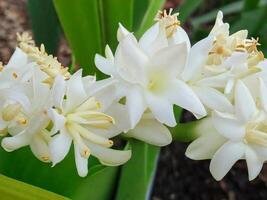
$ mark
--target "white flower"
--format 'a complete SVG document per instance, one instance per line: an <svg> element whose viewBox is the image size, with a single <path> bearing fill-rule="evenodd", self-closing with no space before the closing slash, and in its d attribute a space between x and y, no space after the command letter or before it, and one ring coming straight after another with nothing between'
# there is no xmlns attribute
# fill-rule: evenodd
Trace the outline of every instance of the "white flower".
<svg viewBox="0 0 267 200"><path fill-rule="evenodd" d="M102 164L112 166L120 165L128 161L131 156L131 151L124 150L126 151L115 150L110 148L113 144L112 140L108 139L120 133L121 132L112 132L112 125L115 123L112 117L104 113L101 109L101 103L97 101L94 97L87 94L84 85L84 81L81 76L82 72L81 70L72 75L68 81L64 81L61 76L57 76L53 88L56 108L50 110L49 113L52 119L54 125L52 133L57 133L52 139L49 145L53 164L54 165L62 161L69 151L72 143L74 144L75 160L78 173L82 177L87 175L88 171L87 166L88 158L91 154L99 159ZM84 79L89 80L88 77ZM91 83L86 83L91 85Z"/></svg>
<svg viewBox="0 0 267 200"><path fill-rule="evenodd" d="M181 43L169 46L166 34L165 29L153 27L146 32L137 43L136 38L123 27L120 25L118 32L119 43L114 58L108 46L106 49L106 58L96 54L95 60L96 66L104 73L111 76L110 80L116 80L115 86L117 90L111 98L118 100L126 96L126 105L129 112L131 128L134 128L140 120L144 112L149 109L156 120L169 126L175 126L176 122L173 112L173 103L192 112L199 117L205 116L206 112L202 104L189 86L179 79L179 76L185 66L188 50L186 41Z"/></svg>
<svg viewBox="0 0 267 200"><path fill-rule="evenodd" d="M231 112L232 108L231 103L234 88L237 80L240 80L260 71L259 67L257 65L263 58L262 52L257 50L258 40L253 39L247 39L247 30L241 30L229 36L229 24L222 22L223 16L222 11L218 11L216 22L209 36L198 42L191 48L187 64L182 74L182 79L189 84L196 93L206 107L212 110L215 109L224 112Z"/></svg>
<svg viewBox="0 0 267 200"><path fill-rule="evenodd" d="M243 82L239 81L237 82L235 90L235 100L234 113L225 113L214 111L212 117L212 122L209 126L214 126L213 131L203 135L192 143L188 148L186 154L189 157L193 159L212 159L210 165L210 170L215 179L218 180L222 179L235 163L236 162L241 159L245 159L248 167L249 180L252 180L259 174L263 164L267 159L267 113L266 115L267 107L267 89L263 81L260 78L259 89L259 96L260 102L255 103L255 100Z"/></svg>
<svg viewBox="0 0 267 200"><path fill-rule="evenodd" d="M38 69L39 68L34 68L32 78L28 81L23 90L29 101L30 105L28 109L25 109L17 103L6 106L2 111L3 121L8 122L7 132L12 136L6 137L3 139L1 144L4 149L9 152L13 151L22 147L29 145L34 155L40 160L44 162L50 162L50 155L49 151L48 144L50 140L50 135L46 128L48 125L50 120L47 114L46 110L49 105L50 91L49 86L41 81L44 81L45 74Z"/></svg>

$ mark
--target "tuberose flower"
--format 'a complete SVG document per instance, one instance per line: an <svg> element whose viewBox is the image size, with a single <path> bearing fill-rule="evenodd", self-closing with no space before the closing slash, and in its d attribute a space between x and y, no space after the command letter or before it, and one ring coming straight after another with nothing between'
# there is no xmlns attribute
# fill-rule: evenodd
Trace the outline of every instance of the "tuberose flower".
<svg viewBox="0 0 267 200"><path fill-rule="evenodd" d="M101 108L101 103L95 99L96 98L87 94L84 85L84 81L82 77L82 71L80 70L72 75L70 79L66 82L62 76L57 76L53 88L54 94L55 108L49 110L49 115L51 116L54 126L52 130L53 135L51 142L49 143L53 165L54 165L62 161L69 151L72 143L74 144L75 160L78 173L81 176L86 176L88 172L88 158L91 154L99 159L102 164L112 166L120 165L128 161L131 156L131 151L129 150L122 151L109 148L113 145L113 141L108 139L121 132L110 133L108 135L105 130L110 130L115 122L112 116L105 114Z"/></svg>
<svg viewBox="0 0 267 200"><path fill-rule="evenodd" d="M187 43L183 42L169 46L165 28L157 28L153 27L144 34L139 41L120 24L118 31L118 37L119 43L114 58L108 46L106 49L106 58L96 54L95 63L99 70L106 74L111 76L110 80L116 80L115 84L117 91L113 94L117 97L113 98L119 100L126 96L126 105L129 112L131 128L135 127L142 117L143 114L147 109L150 110L156 120L169 126L175 126L176 122L173 112L173 103L190 111L199 117L205 116L206 112L203 106L191 88L186 83L179 79L179 75L182 71L186 63L188 51Z"/></svg>
<svg viewBox="0 0 267 200"><path fill-rule="evenodd" d="M215 111L213 113L209 124L211 132L207 133L203 133L203 135L190 144L186 152L186 155L191 158L196 160L203 159L211 159L210 170L213 176L217 180L221 180L236 162L241 159L245 159L248 167L249 180L253 180L260 172L263 164L267 159L267 117L266 113L267 109L267 88L262 79L259 79L259 96L256 98L252 96L250 92L241 80L237 82L235 90L235 98L234 113L226 113ZM259 102L255 102L258 97L260 101Z"/></svg>

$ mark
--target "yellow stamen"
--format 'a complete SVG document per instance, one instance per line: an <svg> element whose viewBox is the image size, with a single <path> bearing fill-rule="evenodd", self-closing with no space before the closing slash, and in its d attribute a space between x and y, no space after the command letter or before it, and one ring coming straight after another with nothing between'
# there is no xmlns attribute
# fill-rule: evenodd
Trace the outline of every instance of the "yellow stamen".
<svg viewBox="0 0 267 200"><path fill-rule="evenodd" d="M11 104L5 107L2 111L2 116L3 120L7 121L11 121L12 120L20 113L21 109L21 105L18 103L14 103L16 104Z"/></svg>

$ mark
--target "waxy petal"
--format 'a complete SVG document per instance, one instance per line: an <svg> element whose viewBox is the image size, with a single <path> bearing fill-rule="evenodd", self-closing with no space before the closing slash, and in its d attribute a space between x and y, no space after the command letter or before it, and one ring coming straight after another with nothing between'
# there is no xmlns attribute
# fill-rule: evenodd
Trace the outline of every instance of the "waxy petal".
<svg viewBox="0 0 267 200"><path fill-rule="evenodd" d="M238 141L242 140L246 133L245 126L245 124L241 122L237 119L234 116L225 114L215 111L212 114L212 122L215 128L220 134L229 139L234 141Z"/></svg>
<svg viewBox="0 0 267 200"><path fill-rule="evenodd" d="M165 146L171 143L172 139L172 137L169 130L163 125L156 120L154 119L141 119L141 120L133 130L131 130L125 134L126 136L135 138L153 145L160 146Z"/></svg>
<svg viewBox="0 0 267 200"><path fill-rule="evenodd" d="M216 152L211 161L210 166L210 171L213 177L218 181L222 179L228 172L236 162L244 156L245 150L245 145L241 142L236 143L234 142L227 142Z"/></svg>
<svg viewBox="0 0 267 200"><path fill-rule="evenodd" d="M98 158L102 164L109 166L116 166L121 165L128 161L130 159L131 155L131 151L129 150L116 150L104 147L101 146L87 141L86 143L90 150L92 155Z"/></svg>
<svg viewBox="0 0 267 200"><path fill-rule="evenodd" d="M74 141L74 148L75 160L77 171L79 176L83 177L87 176L88 172L88 158L86 158L82 157L80 153L79 147Z"/></svg>
<svg viewBox="0 0 267 200"><path fill-rule="evenodd" d="M51 157L52 163L53 161L53 166L62 161L68 153L70 149L72 141L72 139L68 133L67 134L66 130L62 129L59 134L58 134L54 136L49 144L50 151Z"/></svg>
<svg viewBox="0 0 267 200"><path fill-rule="evenodd" d="M254 115L257 111L256 105L252 96L249 91L249 90L244 84L242 81L238 81L236 85L235 94L235 108L236 114L238 118L245 122L249 121Z"/></svg>
<svg viewBox="0 0 267 200"><path fill-rule="evenodd" d="M249 177L249 181L250 181L256 178L260 172L262 168L263 164L263 161L262 161L254 150L248 146L247 147L245 152L245 156L247 164Z"/></svg>

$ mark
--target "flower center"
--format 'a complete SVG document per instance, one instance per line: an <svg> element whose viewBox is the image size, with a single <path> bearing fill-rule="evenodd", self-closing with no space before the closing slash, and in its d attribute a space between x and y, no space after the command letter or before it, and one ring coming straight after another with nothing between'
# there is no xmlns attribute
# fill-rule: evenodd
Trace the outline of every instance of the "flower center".
<svg viewBox="0 0 267 200"><path fill-rule="evenodd" d="M255 144L267 147L267 119L263 119L261 118L265 118L264 114L260 114L260 115L257 120L248 124L246 128L246 134L244 140L247 143ZM259 120L261 121L258 121Z"/></svg>
<svg viewBox="0 0 267 200"><path fill-rule="evenodd" d="M168 14L166 10L162 11L158 11L157 15L155 19L157 21L159 21L160 25L164 27L166 31L166 34L168 38L172 36L176 31L178 26L180 26L180 22L177 18L177 17L179 14L180 13L171 14L173 10L174 9L170 9Z"/></svg>
<svg viewBox="0 0 267 200"><path fill-rule="evenodd" d="M89 141L106 147L110 147L113 145L113 141L109 140L109 139L92 132L89 128L100 129L108 129L111 125L115 123L113 118L110 116L97 110L101 107L100 103L93 98L89 98L88 100L83 103L73 111L66 115L66 126L74 141L79 147L81 155L86 158L88 158L90 154L90 150L89 149L84 142L85 139Z"/></svg>

